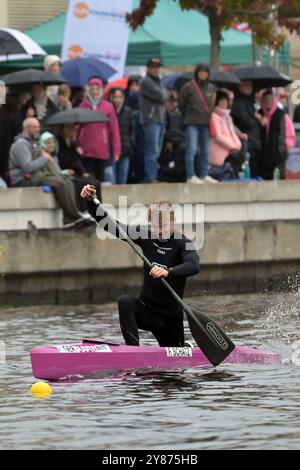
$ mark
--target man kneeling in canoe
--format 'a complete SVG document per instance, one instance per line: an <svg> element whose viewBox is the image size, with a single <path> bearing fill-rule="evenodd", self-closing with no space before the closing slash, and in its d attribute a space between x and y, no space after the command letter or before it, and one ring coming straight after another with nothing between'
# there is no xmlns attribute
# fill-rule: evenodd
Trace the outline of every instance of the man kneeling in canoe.
<svg viewBox="0 0 300 470"><path fill-rule="evenodd" d="M148 211L148 220L151 226L144 232L137 227L134 233L140 233L140 238L134 239L134 243L140 247L153 266L151 270L144 263L144 281L139 298L127 295L121 296L118 301L120 324L123 336L127 345L139 346L139 329L152 332L161 347L179 347L184 345L183 309L159 279L164 278L182 299L187 277L197 274L200 268L198 255L191 243L184 235L175 231L175 214L170 201L159 201L152 204ZM86 185L81 192L81 197L91 200L96 196L96 190L92 185ZM96 214L96 206L91 204L94 209L96 221L100 222L106 217L106 213ZM126 225L120 224L127 234L129 229ZM107 225L104 230L110 230Z"/></svg>

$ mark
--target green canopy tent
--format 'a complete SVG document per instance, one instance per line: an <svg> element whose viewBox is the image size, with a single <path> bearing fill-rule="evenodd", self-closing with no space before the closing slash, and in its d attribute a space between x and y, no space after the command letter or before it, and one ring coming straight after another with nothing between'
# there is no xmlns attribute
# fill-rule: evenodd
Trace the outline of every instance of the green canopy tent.
<svg viewBox="0 0 300 470"><path fill-rule="evenodd" d="M127 66L144 65L150 57L158 56L165 66L192 65L202 61L209 62L210 56L210 42L209 25L207 17L196 11L182 11L177 2L162 0L158 4L153 15L146 20L145 24L134 31L130 31L127 61ZM234 29L230 29L223 32L223 38L221 46L221 64L244 64L252 62L252 44L251 35ZM65 13L25 32L50 54L60 55L63 40L66 15ZM42 67L42 60L34 60L34 61L4 63L0 65L5 68L18 67ZM291 62L288 43L280 52L279 61L281 65L287 65ZM136 6L139 0L134 0Z"/></svg>

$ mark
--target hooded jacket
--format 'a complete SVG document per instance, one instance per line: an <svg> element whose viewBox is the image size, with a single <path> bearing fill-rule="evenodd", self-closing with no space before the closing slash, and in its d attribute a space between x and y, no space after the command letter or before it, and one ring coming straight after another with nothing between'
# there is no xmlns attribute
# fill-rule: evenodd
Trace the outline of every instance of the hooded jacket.
<svg viewBox="0 0 300 470"><path fill-rule="evenodd" d="M195 76L194 78L198 85L207 104L207 107L205 107L199 96L199 94L195 85L194 80L186 83L181 90L178 101L178 106L183 116L183 125L208 125L213 108L215 95L215 87L207 81L205 82L200 82L197 78L199 70L203 70L205 68L201 65L196 67L195 72Z"/></svg>
<svg viewBox="0 0 300 470"><path fill-rule="evenodd" d="M102 98L97 104L93 104L89 96L85 96L79 107L94 110L106 115L109 119L109 122L85 124L80 126L78 136L79 144L82 148L84 153L84 157L86 157L103 160L108 160L113 155L121 155L121 144L119 127L117 117L113 105L106 100ZM99 79L92 79L88 82L88 86L96 84L103 89L103 82Z"/></svg>
<svg viewBox="0 0 300 470"><path fill-rule="evenodd" d="M34 149L34 141L30 139L26 133L22 133L15 138L10 150L9 159L9 173L12 186L14 186L23 180L26 176L26 174L33 174L39 170L47 165L48 161L44 156L39 156L35 160L33 155Z"/></svg>

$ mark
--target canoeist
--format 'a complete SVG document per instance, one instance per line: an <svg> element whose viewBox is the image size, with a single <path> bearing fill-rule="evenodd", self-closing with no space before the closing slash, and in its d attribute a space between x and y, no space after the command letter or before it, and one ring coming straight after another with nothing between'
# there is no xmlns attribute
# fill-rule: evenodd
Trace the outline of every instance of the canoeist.
<svg viewBox="0 0 300 470"><path fill-rule="evenodd" d="M160 278L165 278L178 295L183 299L186 278L199 272L199 258L195 249L190 241L181 233L175 231L175 216L173 205L170 201L159 201L151 204L148 211L148 221L150 225L144 230L136 226L134 232L139 235L133 242L140 247L145 255L151 262L153 266L151 270L144 263L144 280L141 292L138 298L127 295L121 296L118 301L120 324L126 345L139 346L139 329L151 332L157 340L160 346L180 347L184 345L183 309L161 282ZM92 185L86 185L81 192L81 197L91 200L96 196L96 190ZM106 214L98 210L95 216L98 223L105 219ZM120 224L125 231L133 233L133 229ZM104 229L110 231L108 223ZM93 206L96 213L96 206L91 204L91 211Z"/></svg>

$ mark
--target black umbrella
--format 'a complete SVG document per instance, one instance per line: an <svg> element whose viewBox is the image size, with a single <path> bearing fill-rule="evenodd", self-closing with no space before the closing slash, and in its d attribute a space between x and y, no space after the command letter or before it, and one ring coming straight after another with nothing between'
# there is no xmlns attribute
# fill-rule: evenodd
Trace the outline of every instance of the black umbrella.
<svg viewBox="0 0 300 470"><path fill-rule="evenodd" d="M1 77L7 86L26 85L41 84L46 86L55 85L59 85L67 82L66 81L65 78L60 74L50 72L46 72L42 70L30 69L27 69L7 74Z"/></svg>
<svg viewBox="0 0 300 470"><path fill-rule="evenodd" d="M246 66L238 66L233 69L234 74L242 81L249 80L253 81L256 90L267 88L278 87L285 87L289 85L292 81L288 76L278 71L272 67L264 65L260 66L252 65L248 65Z"/></svg>
<svg viewBox="0 0 300 470"><path fill-rule="evenodd" d="M46 122L47 125L53 125L74 124L84 124L93 123L108 122L109 118L105 115L101 113L89 109L79 108L74 108L59 112L51 116Z"/></svg>
<svg viewBox="0 0 300 470"><path fill-rule="evenodd" d="M240 79L234 74L230 72L218 71L216 72L212 72L210 78L210 82L219 87L234 88L241 83Z"/></svg>

